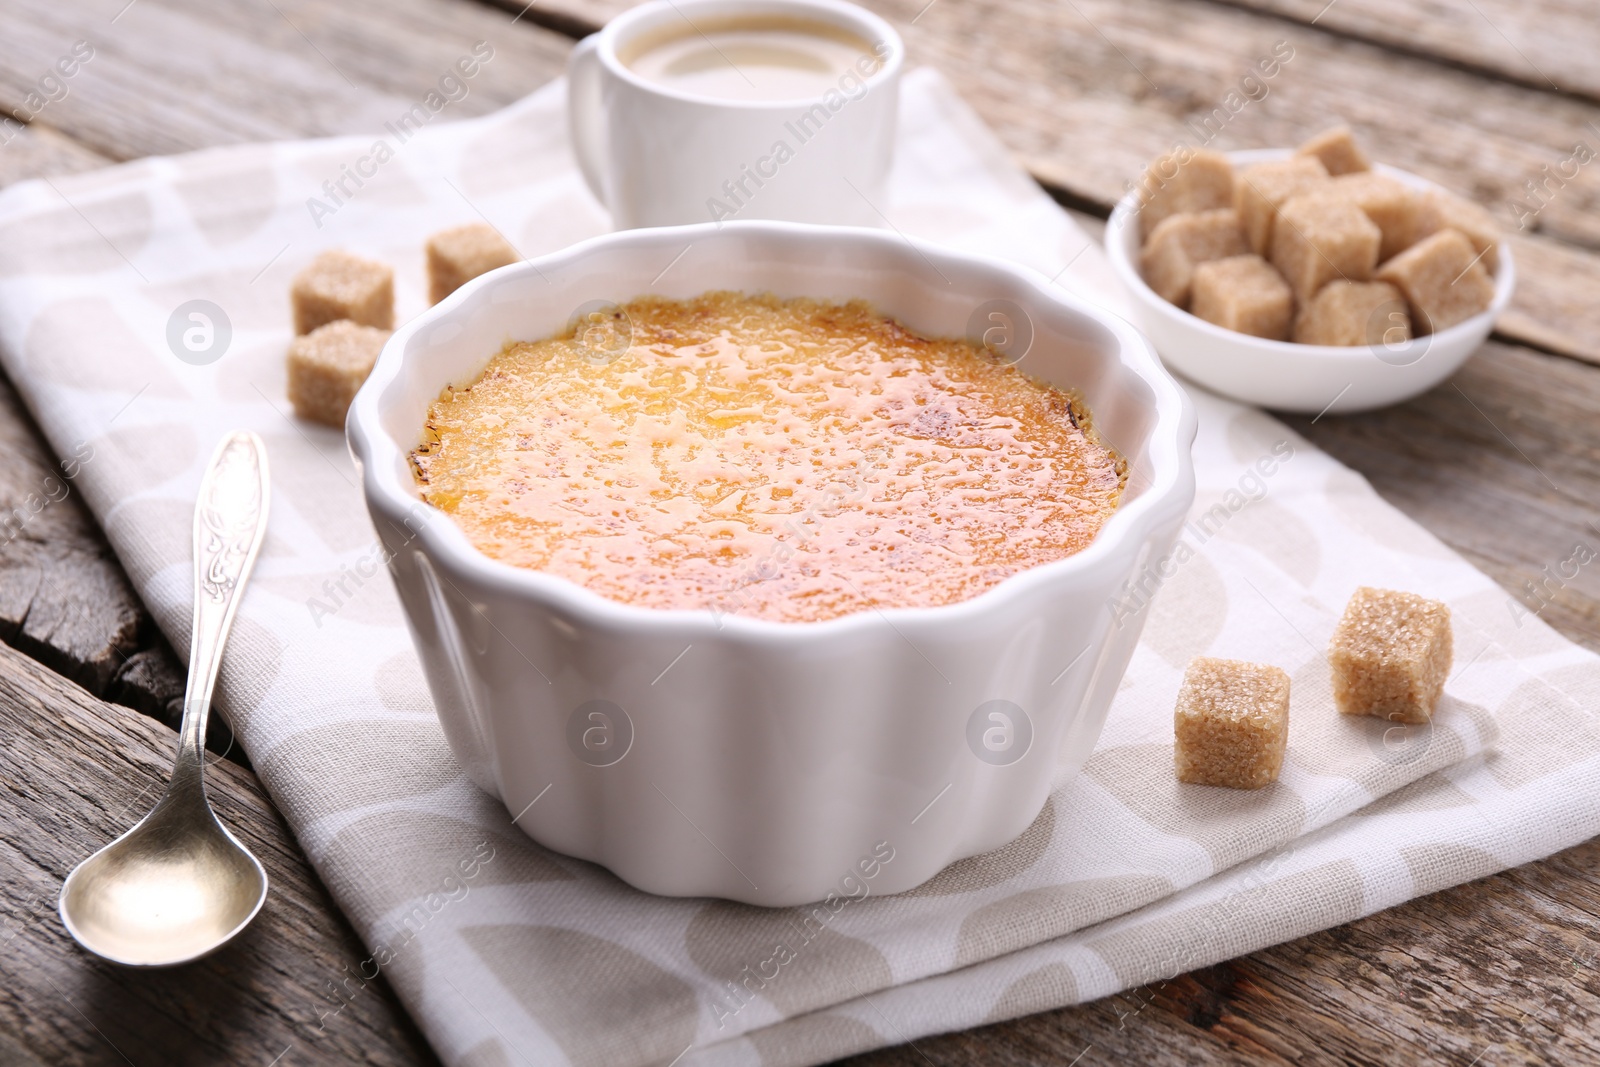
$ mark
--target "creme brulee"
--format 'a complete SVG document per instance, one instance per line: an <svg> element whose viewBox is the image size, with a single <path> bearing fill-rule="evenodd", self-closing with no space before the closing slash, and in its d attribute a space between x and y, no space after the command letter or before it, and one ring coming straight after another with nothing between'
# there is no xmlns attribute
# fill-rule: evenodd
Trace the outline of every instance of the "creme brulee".
<svg viewBox="0 0 1600 1067"><path fill-rule="evenodd" d="M858 302L842 305L719 292L684 301L642 298L581 335L507 344L470 387L446 390L429 410L426 443L411 456L424 498L452 516L477 548L498 560L559 575L618 601L655 608L705 608L777 621L819 621L870 608L938 606L973 597L1021 570L1071 555L1088 545L1115 508L1124 483L1125 462L1096 436L1072 395L1000 363L966 340L922 338Z"/></svg>

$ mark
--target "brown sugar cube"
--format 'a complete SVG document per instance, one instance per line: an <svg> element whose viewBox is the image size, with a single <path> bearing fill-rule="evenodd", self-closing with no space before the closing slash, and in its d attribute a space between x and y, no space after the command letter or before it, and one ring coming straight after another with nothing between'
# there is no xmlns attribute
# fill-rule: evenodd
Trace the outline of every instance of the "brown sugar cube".
<svg viewBox="0 0 1600 1067"><path fill-rule="evenodd" d="M345 320L336 320L292 341L288 355L288 395L298 417L341 428L351 402L370 372L391 332Z"/></svg>
<svg viewBox="0 0 1600 1067"><path fill-rule="evenodd" d="M1356 143L1349 126L1341 125L1326 130L1307 141L1297 149L1297 155L1314 157L1320 160L1329 174L1335 176L1367 171L1371 169L1368 159Z"/></svg>
<svg viewBox="0 0 1600 1067"><path fill-rule="evenodd" d="M296 335L307 334L324 324L342 319L381 329L391 329L393 325L393 270L386 265L339 250L330 250L322 253L293 280L291 294Z"/></svg>
<svg viewBox="0 0 1600 1067"><path fill-rule="evenodd" d="M1468 239L1456 230L1445 229L1425 239L1383 264L1377 272L1378 279L1392 283L1402 291L1410 308L1414 329L1419 333L1438 332L1486 310L1493 301L1495 287Z"/></svg>
<svg viewBox="0 0 1600 1067"><path fill-rule="evenodd" d="M1211 150L1182 148L1159 158L1148 167L1140 183L1139 214L1142 238L1148 239L1158 224L1177 213L1208 211L1232 206L1234 195L1234 175L1232 166L1226 156Z"/></svg>
<svg viewBox="0 0 1600 1067"><path fill-rule="evenodd" d="M1234 204L1251 250L1265 256L1270 249L1273 230L1279 207L1292 197L1325 184L1328 179L1327 170L1317 158L1306 156L1298 156L1283 160L1256 164L1241 171L1234 185Z"/></svg>
<svg viewBox="0 0 1600 1067"><path fill-rule="evenodd" d="M1175 771L1180 782L1256 790L1276 781L1282 766L1287 737L1290 687L1289 675L1276 666L1202 657L1189 662L1175 709Z"/></svg>
<svg viewBox="0 0 1600 1067"><path fill-rule="evenodd" d="M1190 311L1196 316L1226 329L1274 340L1288 340L1294 299L1289 286L1273 267L1256 254L1246 254L1199 264L1193 273Z"/></svg>
<svg viewBox="0 0 1600 1067"><path fill-rule="evenodd" d="M427 241L426 252L431 303L437 303L468 281L491 270L517 262L521 258L508 242L491 226L480 223L466 225L435 234Z"/></svg>
<svg viewBox="0 0 1600 1067"><path fill-rule="evenodd" d="M1310 194L1294 197L1282 205L1273 233L1270 261L1285 277L1299 300L1307 301L1328 282L1337 279L1360 281L1369 280L1377 264L1381 238L1381 231L1359 208L1350 203Z"/></svg>
<svg viewBox="0 0 1600 1067"><path fill-rule="evenodd" d="M1327 283L1300 311L1295 323L1293 341L1303 344L1343 346L1382 345L1392 347L1410 339L1412 335L1407 305L1400 291L1388 282L1357 282L1338 280Z"/></svg>
<svg viewBox="0 0 1600 1067"><path fill-rule="evenodd" d="M1170 216L1155 228L1141 253L1140 262L1143 276L1152 289L1164 299L1181 307L1188 306L1193 270L1199 263L1247 253L1237 215L1231 208L1193 213L1182 213Z"/></svg>
<svg viewBox="0 0 1600 1067"><path fill-rule="evenodd" d="M1372 172L1358 172L1337 177L1317 191L1317 195L1346 201L1355 205L1379 228L1381 236L1378 258L1380 263L1408 247L1425 234L1421 232L1425 227L1431 234L1438 226L1433 214L1425 205L1423 196L1394 178Z"/></svg>
<svg viewBox="0 0 1600 1067"><path fill-rule="evenodd" d="M1498 269L1498 248L1500 240L1500 228L1488 211L1477 203L1441 190L1431 190L1426 197L1428 207L1432 210L1435 223L1426 233L1418 232L1418 239L1428 236L1439 229L1449 228L1457 230L1472 244L1475 254L1481 255L1480 262L1491 275Z"/></svg>
<svg viewBox="0 0 1600 1067"><path fill-rule="evenodd" d="M1328 652L1336 707L1345 715L1366 715L1404 723L1427 723L1434 713L1452 663L1453 643L1449 608L1446 604L1410 593L1362 587L1351 598L1331 640Z"/></svg>

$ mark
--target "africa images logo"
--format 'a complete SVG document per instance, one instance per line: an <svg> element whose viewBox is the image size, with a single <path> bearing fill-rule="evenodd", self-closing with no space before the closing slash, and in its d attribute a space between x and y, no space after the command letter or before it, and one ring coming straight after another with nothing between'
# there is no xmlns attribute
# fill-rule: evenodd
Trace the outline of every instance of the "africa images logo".
<svg viewBox="0 0 1600 1067"><path fill-rule="evenodd" d="M993 766L1008 766L1021 760L1030 749L1033 738L1031 719L1023 708L1010 700L996 699L980 704L969 716L966 728L966 737L969 748L978 759Z"/></svg>
<svg viewBox="0 0 1600 1067"><path fill-rule="evenodd" d="M179 305L169 317L166 328L166 338L170 349L177 358L190 365L203 366L215 362L226 353L232 338L232 328L230 319L220 306L208 300L194 299Z"/></svg>

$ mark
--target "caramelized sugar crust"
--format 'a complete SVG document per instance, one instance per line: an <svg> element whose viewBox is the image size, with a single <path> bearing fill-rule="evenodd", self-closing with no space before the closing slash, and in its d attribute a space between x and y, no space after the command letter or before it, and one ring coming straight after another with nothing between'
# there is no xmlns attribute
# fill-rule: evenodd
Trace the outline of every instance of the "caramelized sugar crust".
<svg viewBox="0 0 1600 1067"><path fill-rule="evenodd" d="M684 302L646 297L564 338L507 344L469 388L446 390L430 408L426 441L411 457L425 499L451 515L478 549L504 562L560 575L612 599L654 608L705 608L777 621L819 621L866 609L942 605L973 597L1021 570L1071 555L1088 545L1116 506L1126 478L1124 460L1098 440L1074 397L997 361L966 340L920 338L860 302L838 305L716 291Z"/></svg>

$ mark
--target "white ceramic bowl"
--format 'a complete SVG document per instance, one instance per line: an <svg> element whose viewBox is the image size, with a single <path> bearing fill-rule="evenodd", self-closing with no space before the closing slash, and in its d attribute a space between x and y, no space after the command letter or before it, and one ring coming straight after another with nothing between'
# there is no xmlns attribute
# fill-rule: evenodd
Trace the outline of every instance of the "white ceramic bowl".
<svg viewBox="0 0 1600 1067"><path fill-rule="evenodd" d="M1508 243L1500 242L1493 303L1488 310L1438 333L1390 345L1347 347L1305 345L1262 339L1224 329L1196 317L1158 296L1145 282L1138 267L1139 239L1137 192L1131 192L1114 209L1104 239L1114 269L1132 298L1134 321L1152 341L1169 368L1206 387L1245 402L1285 411L1307 413L1347 413L1395 404L1427 391L1453 374L1486 340L1499 313L1509 304L1515 283L1515 271ZM1236 167L1288 157L1290 150L1270 149L1228 153ZM1378 165L1374 169L1418 189L1439 188L1433 182L1394 168Z"/></svg>
<svg viewBox="0 0 1600 1067"><path fill-rule="evenodd" d="M1034 820L1053 785L1090 755L1143 620L1113 621L1112 597L1169 549L1195 492L1190 454L1196 418L1186 396L1133 327L1017 266L910 242L881 231L758 221L618 232L478 278L395 333L353 405L347 427L369 508L384 543L445 734L462 765L542 845L604 865L635 886L664 895L708 895L773 906L816 901L870 876L872 893L908 890L953 861L1001 846ZM1101 432L1130 462L1125 500L1086 551L1014 576L979 597L950 606L865 612L817 623L780 623L702 610L654 610L605 599L565 579L493 561L474 549L454 522L420 501L406 455L419 443L426 410L445 384L467 385L508 339L538 339L561 332L580 304L654 294L682 298L719 288L831 299L863 298L917 331L962 336L979 305L1002 299L1035 335L1021 366L1039 377L1080 391Z"/></svg>

